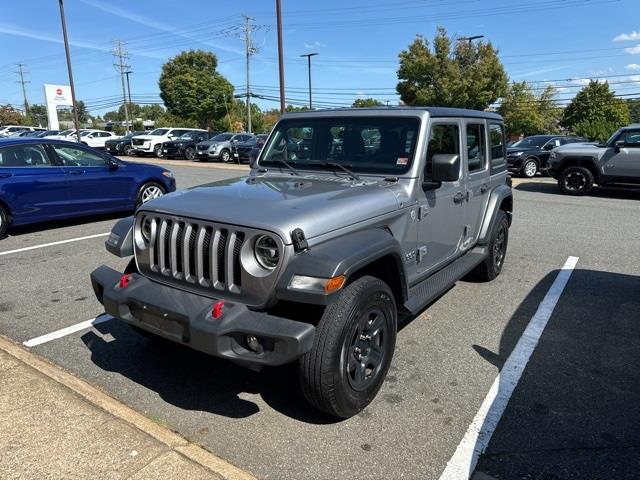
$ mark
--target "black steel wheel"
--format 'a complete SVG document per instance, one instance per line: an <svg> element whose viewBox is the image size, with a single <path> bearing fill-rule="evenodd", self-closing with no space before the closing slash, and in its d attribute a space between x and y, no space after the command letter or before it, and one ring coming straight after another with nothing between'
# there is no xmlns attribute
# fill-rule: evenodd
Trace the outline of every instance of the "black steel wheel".
<svg viewBox="0 0 640 480"><path fill-rule="evenodd" d="M301 358L299 371L302 390L305 397L311 405L333 416L348 418L363 410L375 397L384 381L393 357L397 327L397 311L393 295L388 285L376 277L365 276L356 280L341 291L337 300L327 307L317 326L312 349Z"/></svg>
<svg viewBox="0 0 640 480"><path fill-rule="evenodd" d="M562 170L558 178L558 185L561 192L565 194L576 196L580 196L588 194L592 190L594 183L594 178L592 172L587 168L579 166L571 166Z"/></svg>

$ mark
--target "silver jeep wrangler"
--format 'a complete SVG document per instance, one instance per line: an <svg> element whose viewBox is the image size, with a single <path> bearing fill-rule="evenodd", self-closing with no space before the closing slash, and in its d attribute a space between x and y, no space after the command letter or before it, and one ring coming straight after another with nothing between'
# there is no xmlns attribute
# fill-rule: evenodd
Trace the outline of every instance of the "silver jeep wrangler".
<svg viewBox="0 0 640 480"><path fill-rule="evenodd" d="M152 338L162 337L251 368L298 361L302 391L312 405L336 417L350 417L369 405L381 387L393 358L399 313L416 315L468 273L484 281L495 279L503 269L513 208L512 192L507 172L504 130L501 117L493 113L443 108L401 108L317 111L284 115L275 127L247 177L218 182L167 195L142 205L133 217L118 221L106 243L107 250L120 257L134 256L124 274L102 265L90 275L94 290L106 312Z"/></svg>

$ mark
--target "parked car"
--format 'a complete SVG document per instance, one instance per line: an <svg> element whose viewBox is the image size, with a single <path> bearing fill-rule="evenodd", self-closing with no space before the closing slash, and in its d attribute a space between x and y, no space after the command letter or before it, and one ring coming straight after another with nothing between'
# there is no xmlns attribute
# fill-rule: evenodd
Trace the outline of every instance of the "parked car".
<svg viewBox="0 0 640 480"><path fill-rule="evenodd" d="M51 137L52 136L57 135L61 132L58 130L45 130L40 132L39 132L34 136L37 138Z"/></svg>
<svg viewBox="0 0 640 480"><path fill-rule="evenodd" d="M55 135L48 136L47 138L53 140L62 140L76 142L77 140L76 129L68 129L62 131ZM81 129L80 131L81 135L84 130Z"/></svg>
<svg viewBox="0 0 640 480"><path fill-rule="evenodd" d="M232 147L237 143L246 141L253 137L253 134L243 133L221 133L206 141L200 142L196 147L196 160L221 160L224 162L228 162L232 160Z"/></svg>
<svg viewBox="0 0 640 480"><path fill-rule="evenodd" d="M548 171L551 176L558 180L558 185L561 192L565 194L578 196L588 194L596 184L600 186L640 185L640 125L632 125L618 130L604 144L572 144L559 147L551 152Z"/></svg>
<svg viewBox="0 0 640 480"><path fill-rule="evenodd" d="M151 199L175 190L175 181L170 171L156 166L124 162L108 154L77 143L37 138L9 138L0 140L0 237L4 235L10 225L16 226L56 219L102 213L132 210L137 206Z"/></svg>
<svg viewBox="0 0 640 480"><path fill-rule="evenodd" d="M8 136L9 137L36 137L42 133L42 131L40 130L27 130L16 133L15 133Z"/></svg>
<svg viewBox="0 0 640 480"><path fill-rule="evenodd" d="M204 132L200 130L195 130L193 131L187 132L175 139L162 144L162 156L165 158L185 158L188 160L194 160L196 156L196 145L199 143L207 140L215 135L208 132Z"/></svg>
<svg viewBox="0 0 640 480"><path fill-rule="evenodd" d="M246 141L237 143L233 148L233 159L239 163L251 163L251 160L257 158L259 153L264 145L268 136L265 134L259 134Z"/></svg>
<svg viewBox="0 0 640 480"><path fill-rule="evenodd" d="M143 131L135 131L123 136L113 139L107 139L105 142L105 150L110 153L114 155L121 155L132 156L134 152L131 144L131 140L134 136L143 135L146 133Z"/></svg>
<svg viewBox="0 0 640 480"><path fill-rule="evenodd" d="M136 136L131 139L131 143L134 149L134 153L137 155L153 155L159 158L163 157L162 148L162 143L172 140L188 132L196 130L202 132L206 132L206 130L199 129L177 128L157 128L149 133Z"/></svg>
<svg viewBox="0 0 640 480"><path fill-rule="evenodd" d="M108 140L112 140L119 139L119 136L112 132L100 130L85 130L81 132L81 137L80 139L82 144L95 148L105 148L105 142Z"/></svg>
<svg viewBox="0 0 640 480"><path fill-rule="evenodd" d="M585 138L573 136L545 135L530 136L516 142L507 148L507 158L509 172L531 178L541 171L546 170L550 153L554 148L571 143L588 142Z"/></svg>
<svg viewBox="0 0 640 480"><path fill-rule="evenodd" d="M207 184L142 205L133 217L121 220L114 226L106 249L121 258L133 257L124 273L104 265L91 273L92 288L107 313L152 339L163 338L255 369L298 361L302 393L313 406L335 417L352 417L371 403L382 385L393 358L400 310L416 315L468 273L485 282L497 278L504 265L513 208L512 193L507 172L503 119L495 113L447 108L382 108L288 113L279 119L248 177ZM291 138L301 131L312 137L311 152L306 160L287 148ZM365 137L371 138L374 130L379 143L365 150ZM339 155L332 147L336 135L343 136Z"/></svg>
<svg viewBox="0 0 640 480"><path fill-rule="evenodd" d="M39 127L25 126L8 125L0 128L0 137L6 137L16 135L26 131L45 130Z"/></svg>

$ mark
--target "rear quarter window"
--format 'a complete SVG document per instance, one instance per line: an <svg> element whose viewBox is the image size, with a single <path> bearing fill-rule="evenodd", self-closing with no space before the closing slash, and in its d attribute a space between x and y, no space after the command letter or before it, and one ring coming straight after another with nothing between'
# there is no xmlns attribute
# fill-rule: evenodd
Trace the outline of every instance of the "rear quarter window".
<svg viewBox="0 0 640 480"><path fill-rule="evenodd" d="M489 123L489 137L491 161L490 168L491 166L491 174L494 174L502 172L506 170L506 145L504 127L502 124L496 123Z"/></svg>

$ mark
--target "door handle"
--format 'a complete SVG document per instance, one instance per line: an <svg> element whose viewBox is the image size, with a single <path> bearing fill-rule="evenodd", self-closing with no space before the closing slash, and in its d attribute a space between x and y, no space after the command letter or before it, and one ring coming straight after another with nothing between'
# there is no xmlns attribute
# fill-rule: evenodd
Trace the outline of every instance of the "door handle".
<svg viewBox="0 0 640 480"><path fill-rule="evenodd" d="M81 175L86 173L85 171L73 170L72 171L68 171L68 174L73 175Z"/></svg>
<svg viewBox="0 0 640 480"><path fill-rule="evenodd" d="M465 198L465 195L461 192L457 192L453 197L453 199L454 203L458 204L463 202Z"/></svg>
<svg viewBox="0 0 640 480"><path fill-rule="evenodd" d="M489 188L490 187L486 184L482 184L480 188L480 193L483 194L487 192Z"/></svg>

